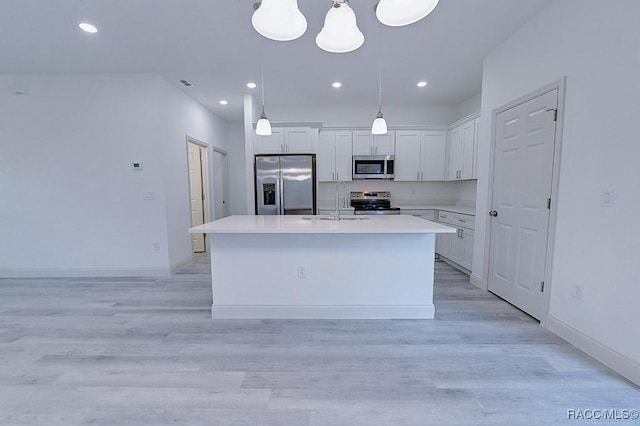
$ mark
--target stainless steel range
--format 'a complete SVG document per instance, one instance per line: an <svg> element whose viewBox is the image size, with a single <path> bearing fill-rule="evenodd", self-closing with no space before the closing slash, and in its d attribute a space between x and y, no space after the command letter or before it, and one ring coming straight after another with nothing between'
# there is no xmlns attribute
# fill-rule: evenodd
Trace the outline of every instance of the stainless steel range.
<svg viewBox="0 0 640 426"><path fill-rule="evenodd" d="M400 208L391 206L391 196L389 191L352 191L350 194L350 204L354 209L354 215L400 215Z"/></svg>

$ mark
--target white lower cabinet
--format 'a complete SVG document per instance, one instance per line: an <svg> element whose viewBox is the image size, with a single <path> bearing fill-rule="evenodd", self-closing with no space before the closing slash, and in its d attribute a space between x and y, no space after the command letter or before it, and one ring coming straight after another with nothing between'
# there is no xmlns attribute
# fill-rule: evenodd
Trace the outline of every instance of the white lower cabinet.
<svg viewBox="0 0 640 426"><path fill-rule="evenodd" d="M454 266L458 266L465 272L471 271L473 258L474 233L475 225L475 216L471 215L440 210L438 214L438 221L446 225L456 228L456 233L452 234L438 234L436 241L436 253L441 257L454 263Z"/></svg>

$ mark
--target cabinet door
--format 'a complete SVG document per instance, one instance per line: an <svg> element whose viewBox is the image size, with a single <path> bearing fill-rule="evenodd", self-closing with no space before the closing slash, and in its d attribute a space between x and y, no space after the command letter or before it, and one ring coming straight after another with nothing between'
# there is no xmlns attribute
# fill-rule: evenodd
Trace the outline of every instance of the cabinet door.
<svg viewBox="0 0 640 426"><path fill-rule="evenodd" d="M373 154L373 135L368 131L353 131L353 155L369 155Z"/></svg>
<svg viewBox="0 0 640 426"><path fill-rule="evenodd" d="M395 131L388 131L388 133L383 135L373 135L373 154L378 155L395 155Z"/></svg>
<svg viewBox="0 0 640 426"><path fill-rule="evenodd" d="M421 136L420 131L396 131L396 149L394 171L396 181L416 181L421 180L421 170L420 166L421 150Z"/></svg>
<svg viewBox="0 0 640 426"><path fill-rule="evenodd" d="M464 249L464 254L460 265L470 270L472 269L473 254L474 236L474 231L466 229L462 230Z"/></svg>
<svg viewBox="0 0 640 426"><path fill-rule="evenodd" d="M473 176L473 168L475 148L475 121L471 121L462 125L462 139L461 168L460 179L471 179Z"/></svg>
<svg viewBox="0 0 640 426"><path fill-rule="evenodd" d="M336 141L336 132L330 131L323 131L319 133L317 160L318 181L332 181L336 180L336 151L335 147Z"/></svg>
<svg viewBox="0 0 640 426"><path fill-rule="evenodd" d="M288 153L316 153L314 133L318 130L309 128L285 128L284 140L285 152Z"/></svg>
<svg viewBox="0 0 640 426"><path fill-rule="evenodd" d="M457 228L457 234L451 234L451 243L450 250L448 258L453 261L461 265L463 261L464 257L464 240L462 236L463 232L464 232L461 228Z"/></svg>
<svg viewBox="0 0 640 426"><path fill-rule="evenodd" d="M449 180L458 180L462 167L462 127L456 127L450 131L449 150L448 179Z"/></svg>
<svg viewBox="0 0 640 426"><path fill-rule="evenodd" d="M446 158L446 137L447 135L445 131L423 131L421 134L421 151L420 155L421 161L421 180L440 181L445 180ZM398 149L398 143L396 143L396 152Z"/></svg>
<svg viewBox="0 0 640 426"><path fill-rule="evenodd" d="M254 134L254 153L259 154L278 154L284 152L284 133L283 129L278 129L272 128L272 134L268 136L261 136Z"/></svg>
<svg viewBox="0 0 640 426"><path fill-rule="evenodd" d="M436 239L436 252L443 257L449 257L451 242L452 238L455 238L455 234L437 234Z"/></svg>
<svg viewBox="0 0 640 426"><path fill-rule="evenodd" d="M335 164L336 180L351 181L352 179L352 132L348 131L336 132L335 145Z"/></svg>

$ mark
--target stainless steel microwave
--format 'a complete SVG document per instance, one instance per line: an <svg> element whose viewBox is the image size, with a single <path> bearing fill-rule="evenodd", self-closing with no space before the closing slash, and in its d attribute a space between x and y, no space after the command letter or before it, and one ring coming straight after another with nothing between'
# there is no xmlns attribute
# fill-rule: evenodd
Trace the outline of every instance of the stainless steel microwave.
<svg viewBox="0 0 640 426"><path fill-rule="evenodd" d="M352 176L353 180L374 179L385 179L389 180L394 178L394 155L362 155L360 156L353 156L353 171Z"/></svg>

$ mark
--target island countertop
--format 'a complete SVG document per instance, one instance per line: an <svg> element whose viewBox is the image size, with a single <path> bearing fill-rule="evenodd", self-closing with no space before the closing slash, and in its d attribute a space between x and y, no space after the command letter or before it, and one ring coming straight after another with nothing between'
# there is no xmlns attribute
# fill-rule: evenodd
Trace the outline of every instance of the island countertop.
<svg viewBox="0 0 640 426"><path fill-rule="evenodd" d="M265 215L261 216L253 215L237 215L224 218L188 229L190 233L222 234L363 234L424 234L455 233L456 229L438 223L407 215L377 215L345 216L341 221L335 221L325 216Z"/></svg>

